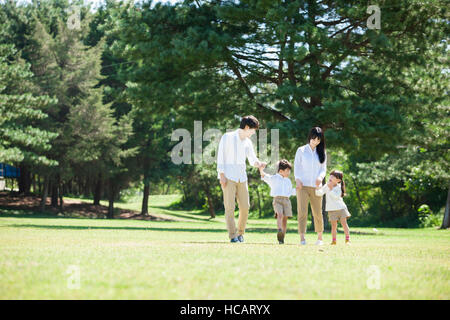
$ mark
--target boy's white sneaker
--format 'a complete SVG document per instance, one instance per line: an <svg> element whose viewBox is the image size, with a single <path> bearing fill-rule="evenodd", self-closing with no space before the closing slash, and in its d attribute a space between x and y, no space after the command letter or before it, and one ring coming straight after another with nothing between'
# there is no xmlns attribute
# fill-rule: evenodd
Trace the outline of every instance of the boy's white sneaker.
<svg viewBox="0 0 450 320"><path fill-rule="evenodd" d="M301 243L301 245L306 245L306 240L302 240Z"/></svg>
<svg viewBox="0 0 450 320"><path fill-rule="evenodd" d="M323 245L323 241L321 240L317 240L315 244L316 245Z"/></svg>

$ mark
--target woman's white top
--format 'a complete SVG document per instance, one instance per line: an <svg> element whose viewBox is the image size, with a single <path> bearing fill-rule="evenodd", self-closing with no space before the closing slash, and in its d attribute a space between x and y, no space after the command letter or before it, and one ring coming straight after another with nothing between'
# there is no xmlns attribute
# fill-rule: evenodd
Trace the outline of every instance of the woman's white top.
<svg viewBox="0 0 450 320"><path fill-rule="evenodd" d="M328 211L332 211L344 209L347 209L347 207L343 200L341 196L342 192L341 188L341 184L340 183L331 190L330 189L327 184L326 184L319 188L315 190L315 194L318 196L323 196L325 193L326 197L326 206L325 210Z"/></svg>
<svg viewBox="0 0 450 320"><path fill-rule="evenodd" d="M252 142L249 138L241 139L239 136L239 128L237 130L225 133L221 138L218 148L217 157L217 170L218 174L217 176L220 180L220 173L224 173L226 178L236 182L243 182L247 181L246 166L246 159L249 160L250 165L255 166L258 160L254 151Z"/></svg>
<svg viewBox="0 0 450 320"><path fill-rule="evenodd" d="M289 197L292 195L296 195L296 190L297 189L293 188L291 180L282 176L278 173L274 175L265 174L261 179L267 183L270 187L271 188L270 195L270 196L274 197L279 196Z"/></svg>
<svg viewBox="0 0 450 320"><path fill-rule="evenodd" d="M307 144L298 148L295 156L294 165L294 173L295 179L298 179L302 182L303 186L316 187L315 180L319 178L323 180L326 174L326 166L327 158L325 153L325 159L323 163L320 163L319 158L317 151L317 147L313 152L309 144Z"/></svg>

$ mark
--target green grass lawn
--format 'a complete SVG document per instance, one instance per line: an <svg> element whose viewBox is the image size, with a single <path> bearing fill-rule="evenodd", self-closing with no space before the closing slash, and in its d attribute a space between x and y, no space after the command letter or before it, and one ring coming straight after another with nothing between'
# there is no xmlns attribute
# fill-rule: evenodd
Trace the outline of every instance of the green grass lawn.
<svg viewBox="0 0 450 320"><path fill-rule="evenodd" d="M208 215L195 211L175 211L167 208L178 196L150 196L150 213L170 218L176 221L156 221L89 219L58 217L33 217L21 214L15 215L6 210L0 210L0 299L450 299L450 234L449 230L423 229L393 229L351 228L352 245L344 246L344 233L338 233L338 246L330 246L331 236L328 232L324 234L325 246L315 247L315 233L307 233L307 246L300 246L295 219L290 221L285 245L279 245L276 240L276 223L275 219L249 220L244 244L229 244L223 215L209 221ZM140 209L138 198L128 203L116 204L121 208ZM80 280L77 288L77 272Z"/></svg>

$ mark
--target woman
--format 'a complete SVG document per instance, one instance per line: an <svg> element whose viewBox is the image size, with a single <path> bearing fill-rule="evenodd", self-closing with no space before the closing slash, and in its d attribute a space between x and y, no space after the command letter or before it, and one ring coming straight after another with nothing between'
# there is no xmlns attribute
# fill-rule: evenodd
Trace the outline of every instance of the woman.
<svg viewBox="0 0 450 320"><path fill-rule="evenodd" d="M308 137L308 143L298 148L296 154L294 164L294 174L296 182L297 205L298 219L298 229L301 239L301 244L306 245L305 235L306 231L308 208L310 202L314 221L314 225L318 238L316 245L322 245L323 241L322 237L323 231L322 200L323 196L317 196L315 193L315 188L320 186L326 174L326 163L325 140L323 130L319 127L315 127L310 130Z"/></svg>

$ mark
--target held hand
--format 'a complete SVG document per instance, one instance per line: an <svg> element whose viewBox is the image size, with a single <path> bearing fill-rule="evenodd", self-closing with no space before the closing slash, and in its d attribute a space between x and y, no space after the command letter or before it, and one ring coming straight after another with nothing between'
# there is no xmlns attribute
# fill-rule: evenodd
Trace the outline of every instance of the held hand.
<svg viewBox="0 0 450 320"><path fill-rule="evenodd" d="M301 190L303 186L302 182L298 179L296 179L296 188L297 190Z"/></svg>
<svg viewBox="0 0 450 320"><path fill-rule="evenodd" d="M227 183L227 178L223 175L221 175L220 178L220 183L223 188L225 188Z"/></svg>
<svg viewBox="0 0 450 320"><path fill-rule="evenodd" d="M267 165L267 163L265 162L260 162L258 167L260 170L265 168Z"/></svg>
<svg viewBox="0 0 450 320"><path fill-rule="evenodd" d="M319 178L317 178L316 181L316 188L320 187L320 186L322 182L323 181Z"/></svg>

